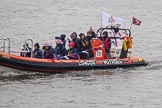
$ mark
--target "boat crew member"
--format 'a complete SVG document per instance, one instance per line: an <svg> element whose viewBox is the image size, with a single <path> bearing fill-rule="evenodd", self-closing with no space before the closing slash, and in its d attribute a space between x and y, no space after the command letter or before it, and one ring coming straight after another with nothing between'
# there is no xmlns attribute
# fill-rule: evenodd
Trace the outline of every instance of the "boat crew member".
<svg viewBox="0 0 162 108"><path fill-rule="evenodd" d="M67 52L67 56L69 59L73 59L77 60L79 57L78 53L75 47L75 43L74 42L70 42L69 45L69 50Z"/></svg>
<svg viewBox="0 0 162 108"><path fill-rule="evenodd" d="M120 58L126 58L127 57L128 49L128 41L127 37L124 37L122 48Z"/></svg>
<svg viewBox="0 0 162 108"><path fill-rule="evenodd" d="M101 36L103 37L101 39L105 48L106 58L111 58L110 52L111 44L111 40L108 36L108 32L106 31L105 30Z"/></svg>
<svg viewBox="0 0 162 108"><path fill-rule="evenodd" d="M34 48L33 54L33 58L38 58L42 59L43 57L43 53L41 49L40 50L40 46L39 43L35 43Z"/></svg>
<svg viewBox="0 0 162 108"><path fill-rule="evenodd" d="M54 57L52 46L53 45L47 42L45 43L44 44L42 49L44 50L44 56L43 54L44 58L45 59L53 59Z"/></svg>

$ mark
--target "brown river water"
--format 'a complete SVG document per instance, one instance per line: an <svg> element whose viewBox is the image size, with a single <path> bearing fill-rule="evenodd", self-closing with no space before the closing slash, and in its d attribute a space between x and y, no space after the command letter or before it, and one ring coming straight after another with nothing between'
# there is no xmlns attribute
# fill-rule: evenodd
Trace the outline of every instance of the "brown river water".
<svg viewBox="0 0 162 108"><path fill-rule="evenodd" d="M149 65L145 67L140 67L124 69L104 70L96 70L72 72L61 74L43 74L41 73L16 70L0 67L0 108L162 108L162 35L162 16L161 7L162 1L160 0L88 0L15 0L0 0L0 38L11 38L12 50L20 49L22 44L21 41L30 38L35 42L40 42L41 44L45 41L50 41L54 43L54 37L64 33L68 35L73 32L82 33L80 32L86 33L91 25L96 31L100 26L100 22L101 12L104 11L115 16L121 17L125 19L125 26L130 28L132 17L133 15L142 21L141 26L132 26L133 46L133 56L143 57L147 61L149 62Z"/></svg>

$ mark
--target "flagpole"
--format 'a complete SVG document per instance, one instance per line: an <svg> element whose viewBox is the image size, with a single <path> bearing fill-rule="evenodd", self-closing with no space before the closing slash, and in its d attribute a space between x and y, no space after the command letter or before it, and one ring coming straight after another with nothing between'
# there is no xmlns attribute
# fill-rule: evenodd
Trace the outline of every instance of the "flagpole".
<svg viewBox="0 0 162 108"><path fill-rule="evenodd" d="M130 31L132 31L133 19L131 21ZM134 16L133 15L133 17L134 17Z"/></svg>

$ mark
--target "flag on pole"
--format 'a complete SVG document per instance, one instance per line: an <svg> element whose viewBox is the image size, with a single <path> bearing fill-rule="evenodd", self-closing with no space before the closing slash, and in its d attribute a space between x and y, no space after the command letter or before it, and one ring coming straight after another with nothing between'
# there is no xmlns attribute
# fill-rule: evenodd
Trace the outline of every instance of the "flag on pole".
<svg viewBox="0 0 162 108"><path fill-rule="evenodd" d="M114 26L121 27L122 28L124 24L124 19L120 18L121 17L116 17L112 16L109 14L105 12L102 12L101 19L101 26L102 28L106 27L110 27Z"/></svg>
<svg viewBox="0 0 162 108"><path fill-rule="evenodd" d="M134 17L133 16L132 24L140 26L141 22L141 21Z"/></svg>

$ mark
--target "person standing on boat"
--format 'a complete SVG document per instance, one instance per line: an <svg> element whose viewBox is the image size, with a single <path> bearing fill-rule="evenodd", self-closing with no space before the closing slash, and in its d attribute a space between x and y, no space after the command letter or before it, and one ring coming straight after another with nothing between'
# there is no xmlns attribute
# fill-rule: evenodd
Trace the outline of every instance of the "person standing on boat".
<svg viewBox="0 0 162 108"><path fill-rule="evenodd" d="M106 54L106 58L111 58L110 52L111 44L111 40L108 36L108 32L106 31L104 31L102 35L100 36L102 36L101 39L104 45Z"/></svg>
<svg viewBox="0 0 162 108"><path fill-rule="evenodd" d="M91 48L91 42L90 42L92 38L96 38L95 32L94 31L92 27L91 26L89 31L87 31L87 35L86 38L88 42L88 47Z"/></svg>
<svg viewBox="0 0 162 108"><path fill-rule="evenodd" d="M44 58L45 59L53 59L54 57L52 46L52 45L47 42L45 43L44 44L42 49L44 50L44 56L43 54Z"/></svg>
<svg viewBox="0 0 162 108"><path fill-rule="evenodd" d="M67 52L67 58L69 59L73 59L77 60L79 56L78 53L78 52L75 47L75 43L74 42L70 42L69 45L69 50Z"/></svg>
<svg viewBox="0 0 162 108"><path fill-rule="evenodd" d="M92 52L91 46L91 42L92 38L96 38L96 35L92 27L91 26L89 31L87 31L86 41L87 39L88 43L88 47L90 48L89 53L90 53L90 57L94 57L93 50Z"/></svg>
<svg viewBox="0 0 162 108"><path fill-rule="evenodd" d="M35 43L34 48L33 54L33 58L38 58L42 59L43 57L43 53L41 49L40 48L39 43Z"/></svg>

